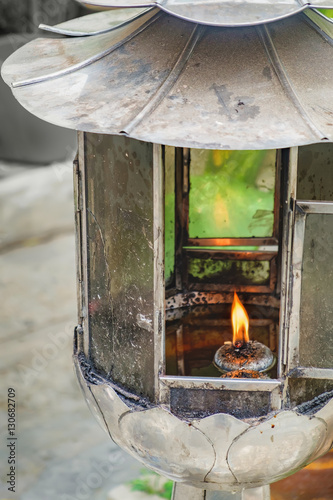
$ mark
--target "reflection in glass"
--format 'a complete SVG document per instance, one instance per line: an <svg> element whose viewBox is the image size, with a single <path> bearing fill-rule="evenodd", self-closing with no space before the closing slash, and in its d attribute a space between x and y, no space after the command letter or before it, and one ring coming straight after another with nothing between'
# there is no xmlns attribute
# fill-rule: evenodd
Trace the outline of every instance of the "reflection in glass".
<svg viewBox="0 0 333 500"><path fill-rule="evenodd" d="M331 245L333 230L333 215L319 214L309 214L306 220L303 261L303 265L300 320L300 364L305 367L332 368L333 351L333 250Z"/></svg>
<svg viewBox="0 0 333 500"><path fill-rule="evenodd" d="M273 235L274 215L275 170L276 150L244 151L196 150L192 148L191 153L190 180L189 226L189 238L260 237L269 237Z"/></svg>

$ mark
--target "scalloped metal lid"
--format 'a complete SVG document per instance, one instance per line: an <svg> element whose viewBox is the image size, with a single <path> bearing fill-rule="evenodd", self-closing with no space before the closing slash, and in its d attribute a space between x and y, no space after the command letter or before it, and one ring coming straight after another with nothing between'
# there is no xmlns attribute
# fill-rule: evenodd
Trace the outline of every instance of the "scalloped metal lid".
<svg viewBox="0 0 333 500"><path fill-rule="evenodd" d="M333 8L333 0L313 0L309 2L302 0L193 0L76 0L80 3L88 7L111 8L132 8L157 7L170 14L185 20L197 23L215 26L227 26L231 27L255 25L274 21L282 19L298 13L306 9L316 8Z"/></svg>
<svg viewBox="0 0 333 500"><path fill-rule="evenodd" d="M124 134L140 140L176 146L213 149L257 149L280 148L333 140L333 89L332 38L303 14L267 25L234 29L195 25L153 9L138 16L133 20L101 34L85 37L37 39L20 49L7 60L2 69L3 77L12 88L15 96L24 107L42 119L61 126L89 132L112 134Z"/></svg>

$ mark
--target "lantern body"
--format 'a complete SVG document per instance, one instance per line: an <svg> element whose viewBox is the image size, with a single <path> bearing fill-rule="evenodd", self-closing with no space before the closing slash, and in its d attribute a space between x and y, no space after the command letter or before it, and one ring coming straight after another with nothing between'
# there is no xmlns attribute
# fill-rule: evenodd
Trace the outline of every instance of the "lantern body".
<svg viewBox="0 0 333 500"><path fill-rule="evenodd" d="M293 473L330 449L333 438L333 389L331 331L332 317L332 275L330 261L332 213L331 171L332 145L332 24L306 6L308 14L293 15L297 3L266 5L269 10L244 2L246 20L237 3L226 17L229 6L222 1L213 6L217 26L210 26L213 4L190 2L193 22L183 19L181 2L167 1L170 14L151 9L117 25L113 12L101 13L48 29L67 38L38 40L17 52L4 66L3 75L22 104L33 113L59 125L79 130L79 152L75 165L79 300L79 319L75 334L74 357L80 385L95 415L114 441L149 467L177 482L175 499L193 496L193 486L206 490L253 490ZM265 378L245 377L245 370L223 378L213 362L215 350L231 338L230 310L234 291L249 313L251 337L271 350L277 361ZM281 16L289 19L256 26ZM105 8L114 5L112 0L101 0ZM80 2L93 5L95 0Z"/></svg>
<svg viewBox="0 0 333 500"><path fill-rule="evenodd" d="M258 487L283 478L329 450L333 435L332 409L333 379L330 367L330 309L326 300L332 293L329 265L316 249L318 243L329 252L327 241L332 210L329 198L329 170L326 166L332 154L332 145L325 144L272 152L276 158L274 216L279 219L269 223L273 234L259 234L261 249L248 246L257 240L248 235L225 242L224 238L217 238L218 249L201 247L197 238L193 251L186 221L191 207L184 211L192 187L191 158L186 150L168 148L123 137L80 133L79 153L76 165L79 293L79 326L76 333L75 361L81 386L89 403L102 425L117 443L149 467L173 480L206 489L236 490ZM248 308L254 337L266 341L276 354L277 365L265 380L221 378L208 356L230 331L229 311L233 288L238 290ZM206 274L196 277L192 260L206 261ZM313 320L318 301L322 302L323 316L317 315L316 329ZM318 299L310 299L310 288L315 281ZM236 266L234 275L227 269L236 260L245 264ZM316 237L317 232L324 235L325 243ZM303 299L314 306L302 307ZM311 192L314 201L304 201ZM230 242L238 245L230 250Z"/></svg>

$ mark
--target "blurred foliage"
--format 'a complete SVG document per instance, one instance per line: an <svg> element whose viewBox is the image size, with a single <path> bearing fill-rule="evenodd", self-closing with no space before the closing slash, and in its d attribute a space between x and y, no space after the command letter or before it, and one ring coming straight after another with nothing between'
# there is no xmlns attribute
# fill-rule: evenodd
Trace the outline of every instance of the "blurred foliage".
<svg viewBox="0 0 333 500"><path fill-rule="evenodd" d="M173 483L172 481L167 481L161 484L161 476L154 472L143 469L142 468L141 473L142 477L132 480L130 483L132 491L140 491L149 495L155 495L165 499L170 500L172 495Z"/></svg>
<svg viewBox="0 0 333 500"><path fill-rule="evenodd" d="M333 9L317 9L321 12L328 17L333 18Z"/></svg>
<svg viewBox="0 0 333 500"><path fill-rule="evenodd" d="M272 235L274 218L275 166L276 150L260 150L248 151L192 150L191 155L189 226L189 234L191 238L244 237L267 237ZM172 276L174 265L174 206L175 200L174 193L166 190L165 205L165 275L167 283ZM248 251L256 247L247 247ZM236 247L240 250L245 248Z"/></svg>
<svg viewBox="0 0 333 500"><path fill-rule="evenodd" d="M262 237L271 236L273 227L274 189L274 165L275 151L258 150L260 151L209 151L204 170L201 175L191 175L189 223L189 231L190 237L206 238L227 237Z"/></svg>

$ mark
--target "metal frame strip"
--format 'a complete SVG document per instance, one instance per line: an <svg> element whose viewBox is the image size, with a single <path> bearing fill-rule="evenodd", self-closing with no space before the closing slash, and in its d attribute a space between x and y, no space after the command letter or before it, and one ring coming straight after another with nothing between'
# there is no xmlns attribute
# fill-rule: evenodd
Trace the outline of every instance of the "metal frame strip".
<svg viewBox="0 0 333 500"><path fill-rule="evenodd" d="M193 248L185 248L186 253L190 254L197 257L204 255L206 256L210 254L211 258L219 260L235 260L258 261L270 261L276 257L277 253L270 251L232 251L217 249L208 249L204 251Z"/></svg>
<svg viewBox="0 0 333 500"><path fill-rule="evenodd" d="M333 370L316 368L315 367L307 368L300 366L299 355L300 333L301 284L302 282L302 272L306 217L310 214L320 214L333 215L333 202L307 201L295 201L295 222L292 249L291 282L289 294L291 306L289 312L289 332L287 372L297 367L300 372L300 376L307 378L326 378L323 374L329 374L328 378L333 378Z"/></svg>
<svg viewBox="0 0 333 500"><path fill-rule="evenodd" d="M292 296L291 304L289 312L289 322L288 355L288 371L299 365L299 345L300 333L299 329L300 325L301 288L303 253L305 226L305 219L306 215L296 203L295 210L295 218L294 233L292 247L291 270L291 283L292 281L290 292Z"/></svg>
<svg viewBox="0 0 333 500"><path fill-rule="evenodd" d="M251 237L249 238L190 238L186 241L186 245L196 247L203 247L201 246L213 247L244 246L274 246L278 244L278 239L274 237L261 238L255 237Z"/></svg>
<svg viewBox="0 0 333 500"><path fill-rule="evenodd" d="M297 368L297 378L302 378L327 379L333 379L333 369L329 369L310 367L302 367L302 366ZM292 378L292 373L291 376Z"/></svg>
<svg viewBox="0 0 333 500"><path fill-rule="evenodd" d="M184 254L184 247L188 237L188 211L189 207L188 202L189 176L189 150L185 150L182 148L176 148L175 151L175 286L177 290L183 290L183 279L187 272L186 260Z"/></svg>
<svg viewBox="0 0 333 500"><path fill-rule="evenodd" d="M289 329L288 328L288 320L289 316L288 311L288 306L290 275L291 256L292 248L292 233L294 221L294 208L296 196L297 180L298 147L294 147L283 151L282 154L284 157L287 153L289 158L285 159L286 181L283 185L286 185L286 191L283 195L282 206L283 220L282 224L281 247L281 273L280 320L279 343L278 370L278 377L282 377L285 373L287 362Z"/></svg>
<svg viewBox="0 0 333 500"><path fill-rule="evenodd" d="M78 324L81 325L82 323L83 299L82 289L83 285L82 270L82 241L81 237L82 231L81 223L82 203L82 198L81 194L82 190L81 183L81 177L79 167L78 152L73 163L73 174L74 196L74 206L75 228L75 251L76 255L77 297L77 302Z"/></svg>
<svg viewBox="0 0 333 500"><path fill-rule="evenodd" d="M255 379L230 379L210 377L198 377L176 376L160 376L160 383L169 388L200 389L221 389L231 391L249 391L272 392L273 390L281 387L281 381L272 379L267 380Z"/></svg>
<svg viewBox="0 0 333 500"><path fill-rule="evenodd" d="M164 209L164 168L162 154L162 146L153 144L153 192L154 216L153 227L154 249L154 344L154 367L155 395L156 401L160 401L160 381L159 376L165 373L165 301L164 264Z"/></svg>
<svg viewBox="0 0 333 500"><path fill-rule="evenodd" d="M79 194L81 206L81 246L79 250L81 254L80 258L82 267L82 279L81 286L82 308L81 313L83 332L83 348L85 356L89 359L89 350L90 338L89 331L88 296L88 259L86 241L87 243L87 229L86 206L87 206L86 199L86 188L85 171L86 167L85 162L85 154L86 132L78 132L78 167L80 178L80 194Z"/></svg>
<svg viewBox="0 0 333 500"><path fill-rule="evenodd" d="M297 206L306 214L333 214L333 202L310 201L298 201L297 199Z"/></svg>

